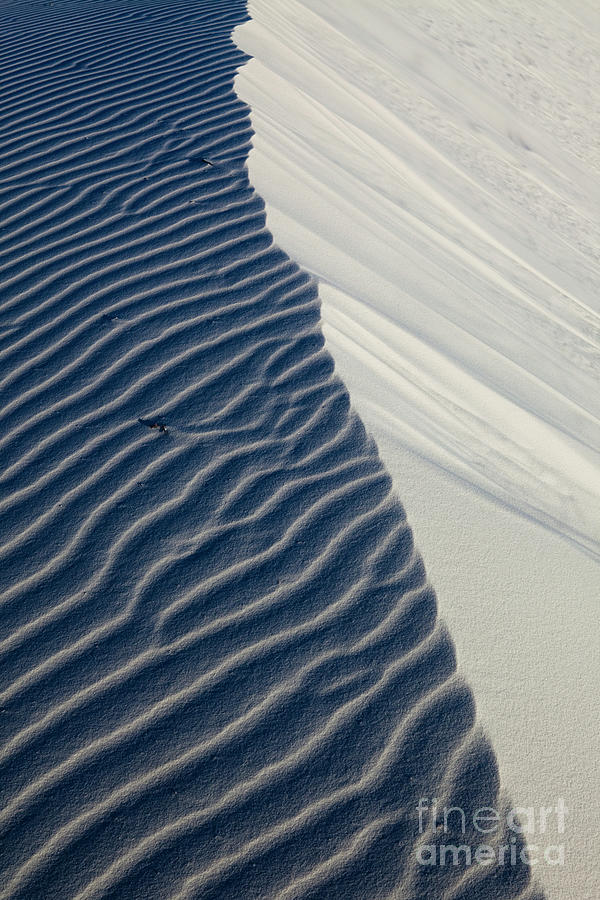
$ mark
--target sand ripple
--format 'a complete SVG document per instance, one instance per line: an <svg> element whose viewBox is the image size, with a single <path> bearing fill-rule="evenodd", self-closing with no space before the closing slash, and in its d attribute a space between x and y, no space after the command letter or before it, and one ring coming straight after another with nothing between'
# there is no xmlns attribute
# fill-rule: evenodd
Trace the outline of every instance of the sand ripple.
<svg viewBox="0 0 600 900"><path fill-rule="evenodd" d="M2 11L0 143L0 257L2 288L0 311L0 569L1 573L0 666L2 898L217 898L526 897L527 868L423 871L415 863L418 797L498 806L499 784L493 752L475 725L473 697L457 675L451 639L436 618L436 601L390 481L322 345L316 284L271 242L260 198L251 190L244 167L251 136L247 110L232 92L233 75L244 59L229 37L246 12L241 2L60 1L4 4Z"/></svg>

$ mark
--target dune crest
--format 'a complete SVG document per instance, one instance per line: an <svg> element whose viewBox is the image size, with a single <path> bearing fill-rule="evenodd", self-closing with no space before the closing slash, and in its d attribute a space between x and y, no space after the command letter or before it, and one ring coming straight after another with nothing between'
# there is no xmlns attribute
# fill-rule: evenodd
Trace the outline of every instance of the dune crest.
<svg viewBox="0 0 600 900"><path fill-rule="evenodd" d="M530 2L525 13L518 4L371 2L316 0L250 0L251 22L236 30L236 43L255 58L239 73L235 90L250 104L255 131L250 167L252 181L267 203L269 227L285 250L319 279L326 338L360 414L397 434L396 442L477 489L564 536L600 560L600 308L596 289L600 278L600 162L596 107L590 97L600 74L597 59L598 23L584 32L585 3Z"/></svg>

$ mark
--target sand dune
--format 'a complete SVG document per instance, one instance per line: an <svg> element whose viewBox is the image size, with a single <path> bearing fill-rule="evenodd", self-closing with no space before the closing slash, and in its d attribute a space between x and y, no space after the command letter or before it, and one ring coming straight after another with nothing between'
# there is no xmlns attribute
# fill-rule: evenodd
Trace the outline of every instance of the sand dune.
<svg viewBox="0 0 600 900"><path fill-rule="evenodd" d="M252 22L235 33L239 46L256 57L241 71L236 89L250 104L256 134L250 169L253 182L268 204L268 225L284 248L319 279L327 339L360 413L393 429L402 445L505 504L557 531L600 559L600 407L597 387L600 374L599 240L600 167L596 106L591 98L600 74L596 59L600 27L583 29L585 4L529 3L526 16L517 3L409 3L347 1L342 11L332 0L251 0Z"/></svg>
<svg viewBox="0 0 600 900"><path fill-rule="evenodd" d="M266 202L267 224L279 244L319 280L324 335L338 372L398 491L439 596L439 609L455 640L459 668L475 692L479 719L493 743L504 786L522 807L549 805L562 795L573 810L586 810L586 828L572 820L564 836L565 866L536 866L536 873L551 900L597 900L600 873L594 835L600 832L600 810L595 798L599 781L598 732L600 697L598 605L600 594L600 307L598 303L600 167L598 106L600 18L587 0L528 2L349 0L249 0L250 20L234 31L235 42L254 57L236 76L235 91L250 104L254 137L248 163L251 180Z"/></svg>
<svg viewBox="0 0 600 900"><path fill-rule="evenodd" d="M245 58L231 41L231 30L245 18L244 2L58 1L4 4L0 47L3 84L0 118L1 454L0 832L3 898L354 898L536 898L527 865L424 868L415 861L419 842L440 843L438 830L417 831L416 805L422 795L466 808L505 807L493 751L476 724L473 696L457 673L454 653L402 508L322 344L316 283L271 242L260 197L253 192L244 167L251 136L248 110L233 93L233 76ZM506 826L494 836L494 846L510 838ZM483 843L472 830L457 839Z"/></svg>

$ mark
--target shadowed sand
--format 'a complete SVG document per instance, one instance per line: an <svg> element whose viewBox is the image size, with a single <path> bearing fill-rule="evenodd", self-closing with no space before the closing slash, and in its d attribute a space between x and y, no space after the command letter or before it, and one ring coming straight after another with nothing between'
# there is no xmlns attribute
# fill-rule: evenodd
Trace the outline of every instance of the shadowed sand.
<svg viewBox="0 0 600 900"><path fill-rule="evenodd" d="M323 346L316 285L271 242L260 198L251 190L244 165L251 137L247 108L232 93L233 76L245 58L230 41L231 30L246 17L244 2L91 2L5 3L1 42L0 185L1 537L0 839L3 847L0 898L376 898L536 898L526 866L421 867L415 860L417 842L482 843L482 835L419 835L416 808L420 796L468 809L504 806L493 752L476 726L471 692L455 673L455 657L401 506Z"/></svg>

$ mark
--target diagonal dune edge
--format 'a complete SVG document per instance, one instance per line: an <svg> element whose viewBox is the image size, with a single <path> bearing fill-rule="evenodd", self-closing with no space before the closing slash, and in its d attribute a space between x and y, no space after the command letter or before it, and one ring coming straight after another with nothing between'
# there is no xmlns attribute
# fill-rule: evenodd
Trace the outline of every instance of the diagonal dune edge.
<svg viewBox="0 0 600 900"><path fill-rule="evenodd" d="M247 58L231 41L232 29L246 19L245 3L189 0L59 0L5 3L1 9L0 225L1 535L1 898L406 898L537 898L521 839L504 821L492 837L429 820L419 833L419 798L472 813L483 807L508 810L492 748L476 723L473 695L456 671L455 654L401 505L323 345L316 283L276 246L265 226L264 204L249 184L245 164L252 137L248 109L233 93L233 76ZM514 846L516 863L419 865L418 848L443 844Z"/></svg>
<svg viewBox="0 0 600 900"><path fill-rule="evenodd" d="M596 108L589 100L600 77L595 60L600 24L583 34L581 0L566 8L555 0L530 0L526 14L514 2L408 3L319 0L250 0L251 22L235 31L235 42L253 57L237 79L235 89L251 107L254 136L249 175L267 205L267 223L284 249L319 280L324 334L364 424L387 423L404 446L493 500L562 536L597 562L600 558L600 414L597 385L600 373L599 242L600 162Z"/></svg>

